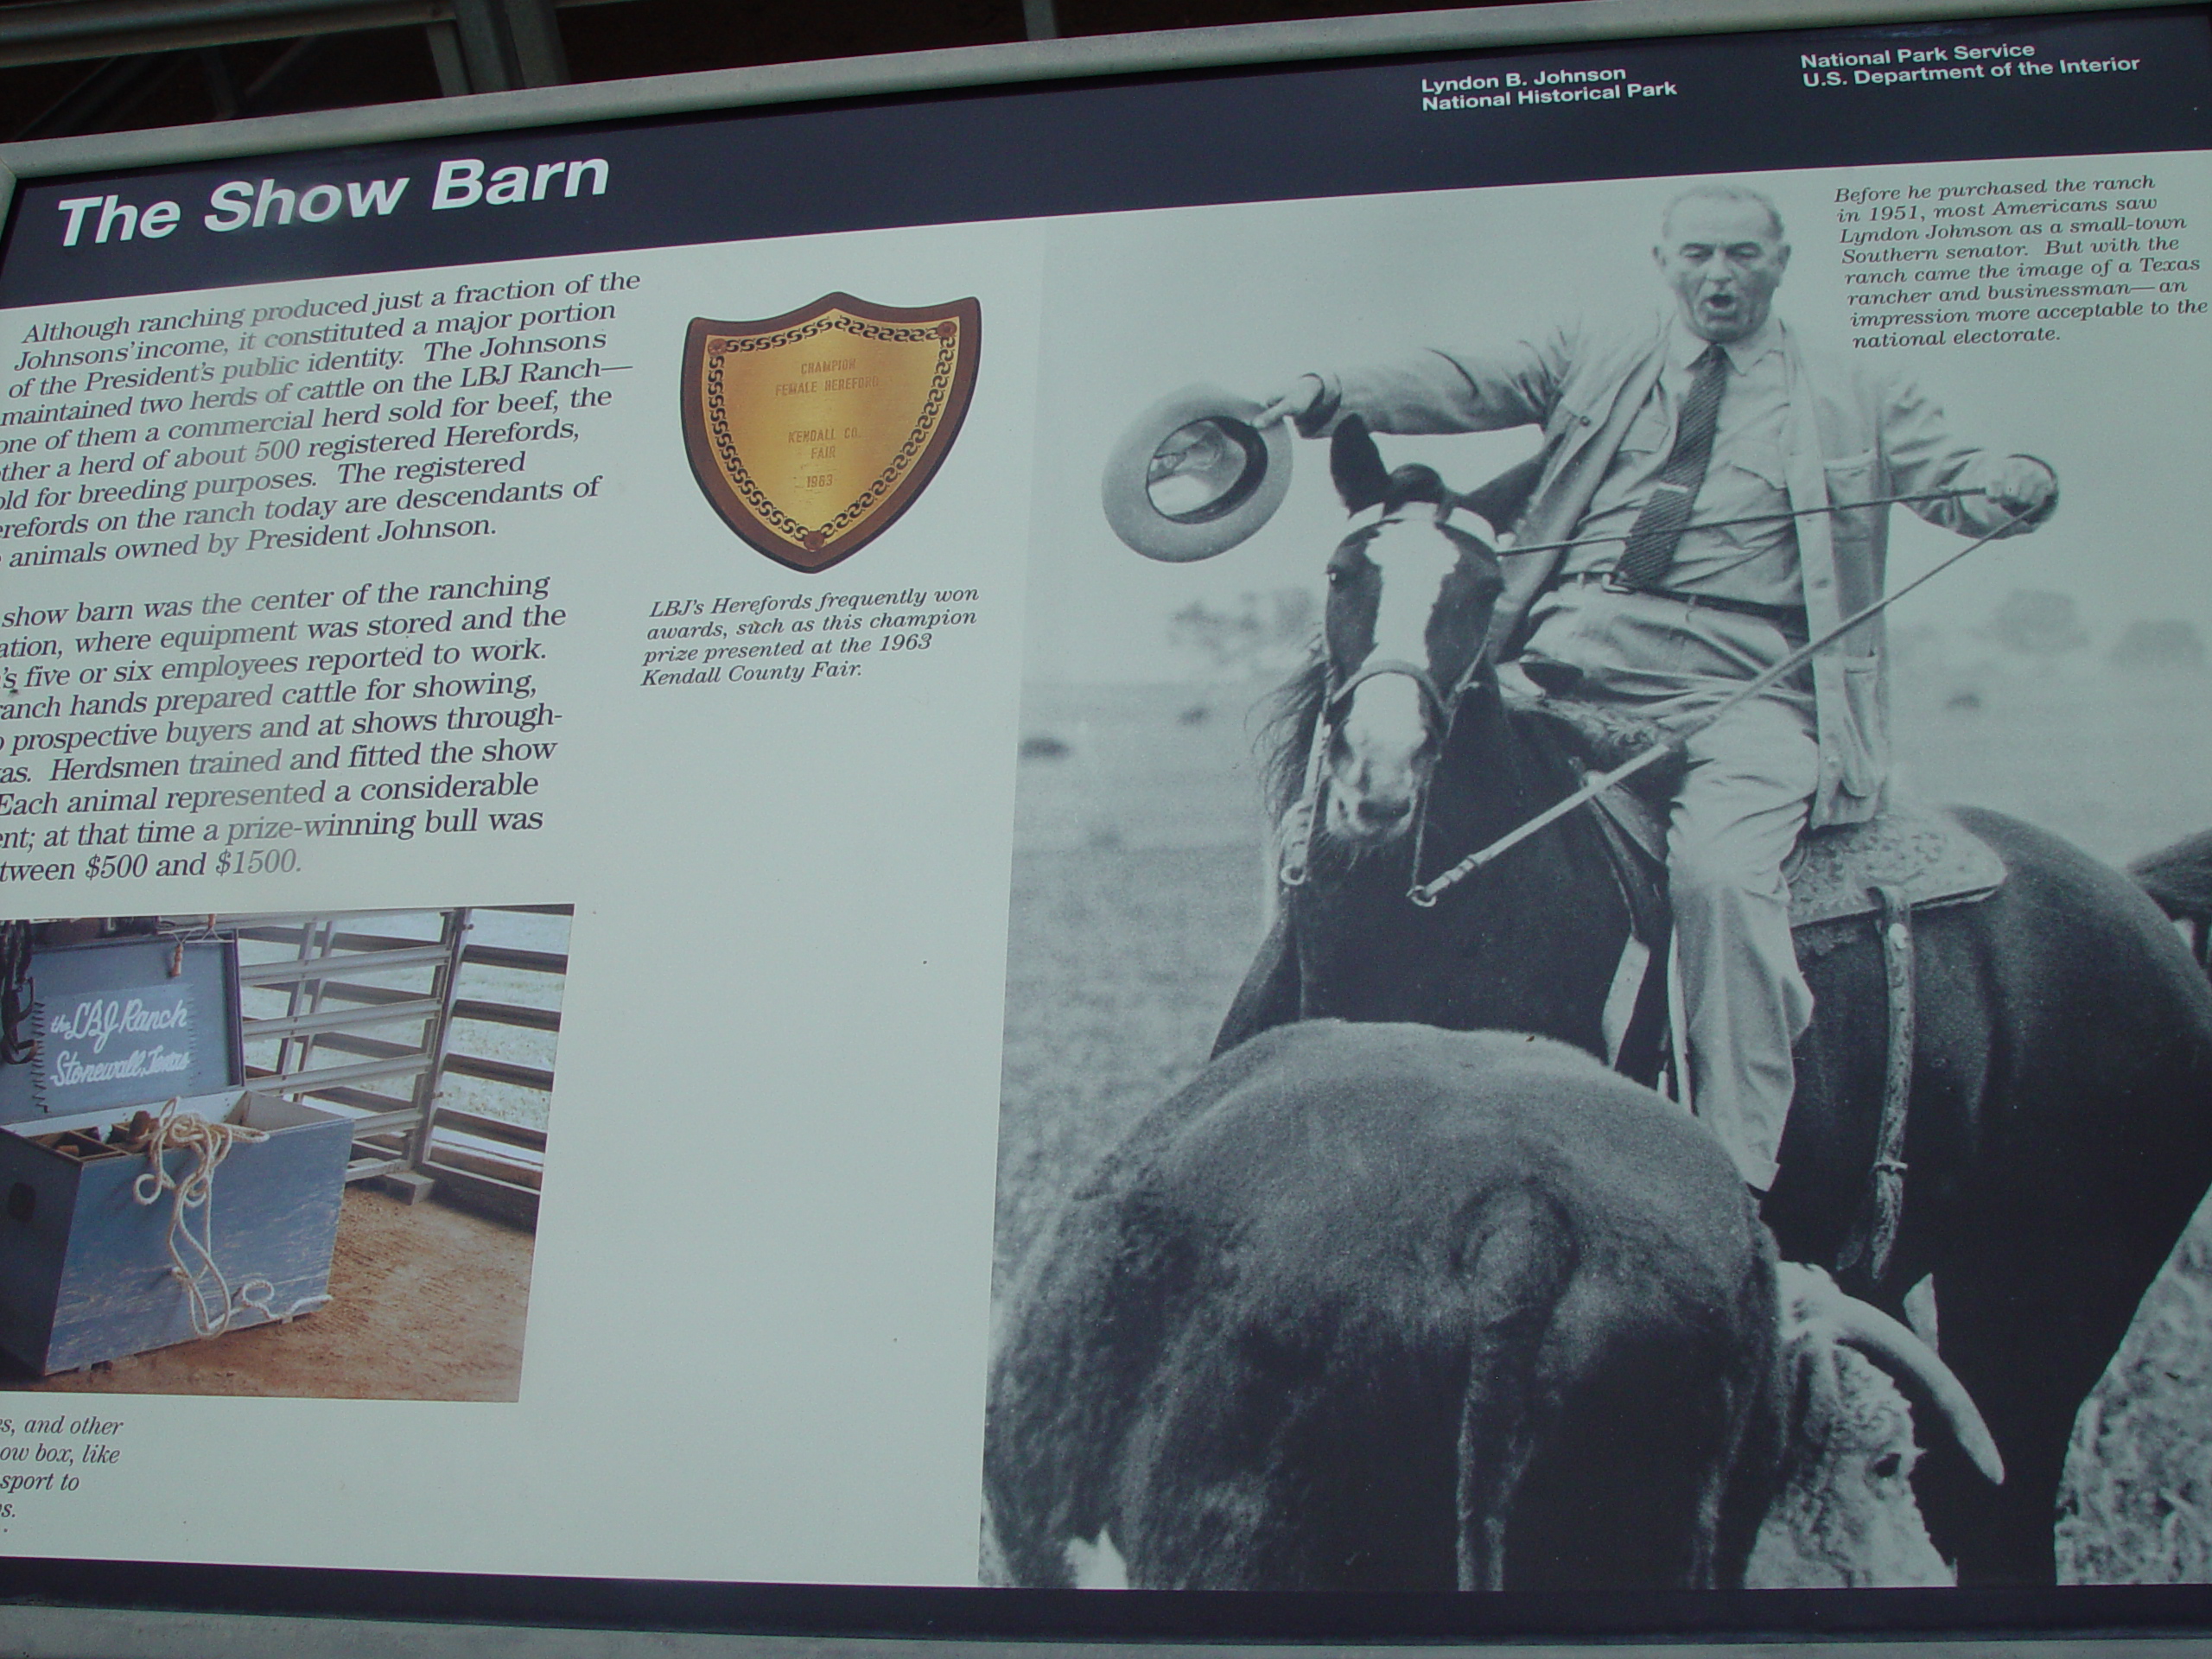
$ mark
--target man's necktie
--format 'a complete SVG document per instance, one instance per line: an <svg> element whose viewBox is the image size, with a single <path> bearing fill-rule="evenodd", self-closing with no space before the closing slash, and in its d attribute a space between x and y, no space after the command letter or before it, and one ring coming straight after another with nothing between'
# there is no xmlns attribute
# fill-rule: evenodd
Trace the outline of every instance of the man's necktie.
<svg viewBox="0 0 2212 1659"><path fill-rule="evenodd" d="M1695 361L1695 378L1681 408L1674 445L1649 496L1632 526L1614 569L1614 586L1645 589L1659 586L1670 568L1709 463L1729 363L1719 344L1711 344Z"/></svg>

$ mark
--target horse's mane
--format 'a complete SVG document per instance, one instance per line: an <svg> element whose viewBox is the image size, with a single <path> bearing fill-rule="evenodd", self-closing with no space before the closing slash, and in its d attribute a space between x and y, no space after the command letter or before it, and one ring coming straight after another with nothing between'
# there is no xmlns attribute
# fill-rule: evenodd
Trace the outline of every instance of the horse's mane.
<svg viewBox="0 0 2212 1659"><path fill-rule="evenodd" d="M1381 505L1387 515L1415 502L1436 505L1457 501L1459 498L1444 483L1440 474L1429 466L1414 463L1399 466L1389 475Z"/></svg>
<svg viewBox="0 0 2212 1659"><path fill-rule="evenodd" d="M1270 817L1280 817L1300 797L1314 730L1328 691L1329 669L1318 638L1306 663L1262 702L1262 722L1255 745L1262 759L1263 786Z"/></svg>

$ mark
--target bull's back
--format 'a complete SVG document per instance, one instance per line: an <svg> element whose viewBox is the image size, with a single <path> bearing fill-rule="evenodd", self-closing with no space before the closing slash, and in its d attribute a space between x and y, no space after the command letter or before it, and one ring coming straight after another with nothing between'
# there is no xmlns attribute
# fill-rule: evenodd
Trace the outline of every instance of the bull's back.
<svg viewBox="0 0 2212 1659"><path fill-rule="evenodd" d="M1572 1051L1535 1039L1316 1021L1269 1033L1222 1058L1135 1131L1062 1215L1024 1275L995 1370L988 1482L1014 1579L1058 1583L1066 1542L1109 1531L1137 1583L1195 1587L1443 1587L1483 1582L1694 1582L1710 1573L1713 1472L1727 1461L1771 1325L1771 1274L1733 1173L1710 1140L1664 1103Z"/></svg>

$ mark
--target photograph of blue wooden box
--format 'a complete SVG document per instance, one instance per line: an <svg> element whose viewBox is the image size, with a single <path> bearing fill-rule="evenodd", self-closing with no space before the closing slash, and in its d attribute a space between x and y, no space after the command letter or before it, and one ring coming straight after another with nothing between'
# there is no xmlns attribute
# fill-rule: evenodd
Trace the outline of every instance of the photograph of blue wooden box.
<svg viewBox="0 0 2212 1659"><path fill-rule="evenodd" d="M0 1068L0 1351L41 1374L73 1370L207 1335L308 1313L325 1304L352 1132L343 1115L244 1087L236 948L231 941L142 938L89 942L32 952L31 1054ZM166 1116L172 1132L156 1166L146 1151L146 1132ZM202 1161L220 1150L202 1195Z"/></svg>

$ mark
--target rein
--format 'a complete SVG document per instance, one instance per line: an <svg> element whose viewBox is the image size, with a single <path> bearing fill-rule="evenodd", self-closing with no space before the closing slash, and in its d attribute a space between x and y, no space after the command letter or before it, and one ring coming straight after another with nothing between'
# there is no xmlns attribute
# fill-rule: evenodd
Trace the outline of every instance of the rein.
<svg viewBox="0 0 2212 1659"><path fill-rule="evenodd" d="M1418 880L1427 829L1429 786L1425 785L1416 809L1409 903L1432 909L1448 890L1553 823L1681 748L1684 742L1809 662L1820 652L1986 544L2028 520L2022 512L1975 538L1907 584L1883 596L1797 648L1685 728L1603 774L1588 778L1576 791L1426 882ZM1370 679L1395 674L1413 679L1439 723L1440 747L1447 746L1459 701L1490 659L1491 643L1488 637L1446 695L1424 666L1402 658L1371 659L1326 690L1317 713L1299 797L1285 816L1278 880L1287 888L1307 882L1325 784L1326 758L1341 709L1358 687ZM1875 507L1986 495L1984 489L1963 488L1887 497L1720 520L1700 529L1789 519ZM1616 536L1527 545L1501 551L1500 556L1556 550L1623 540Z"/></svg>
<svg viewBox="0 0 2212 1659"><path fill-rule="evenodd" d="M1452 887L1570 812L1681 747L1687 739L1710 728L1726 715L1810 661L1818 652L1980 548L2026 520L2024 512L1975 538L1911 582L1862 608L1793 652L1680 730L1606 772L1588 779L1580 788L1511 831L1472 853L1432 880L1412 887L1407 897L1416 906L1429 909Z"/></svg>
<svg viewBox="0 0 2212 1659"><path fill-rule="evenodd" d="M1968 487L1868 499L1864 500L1808 508L1751 514L1732 518L1700 522L1693 528L1707 530L1789 520L1866 508L1956 499L1986 493L1982 489ZM1519 545L1497 550L1503 558L1534 553L1567 550L1581 547L1624 543L1629 538L1625 534Z"/></svg>

